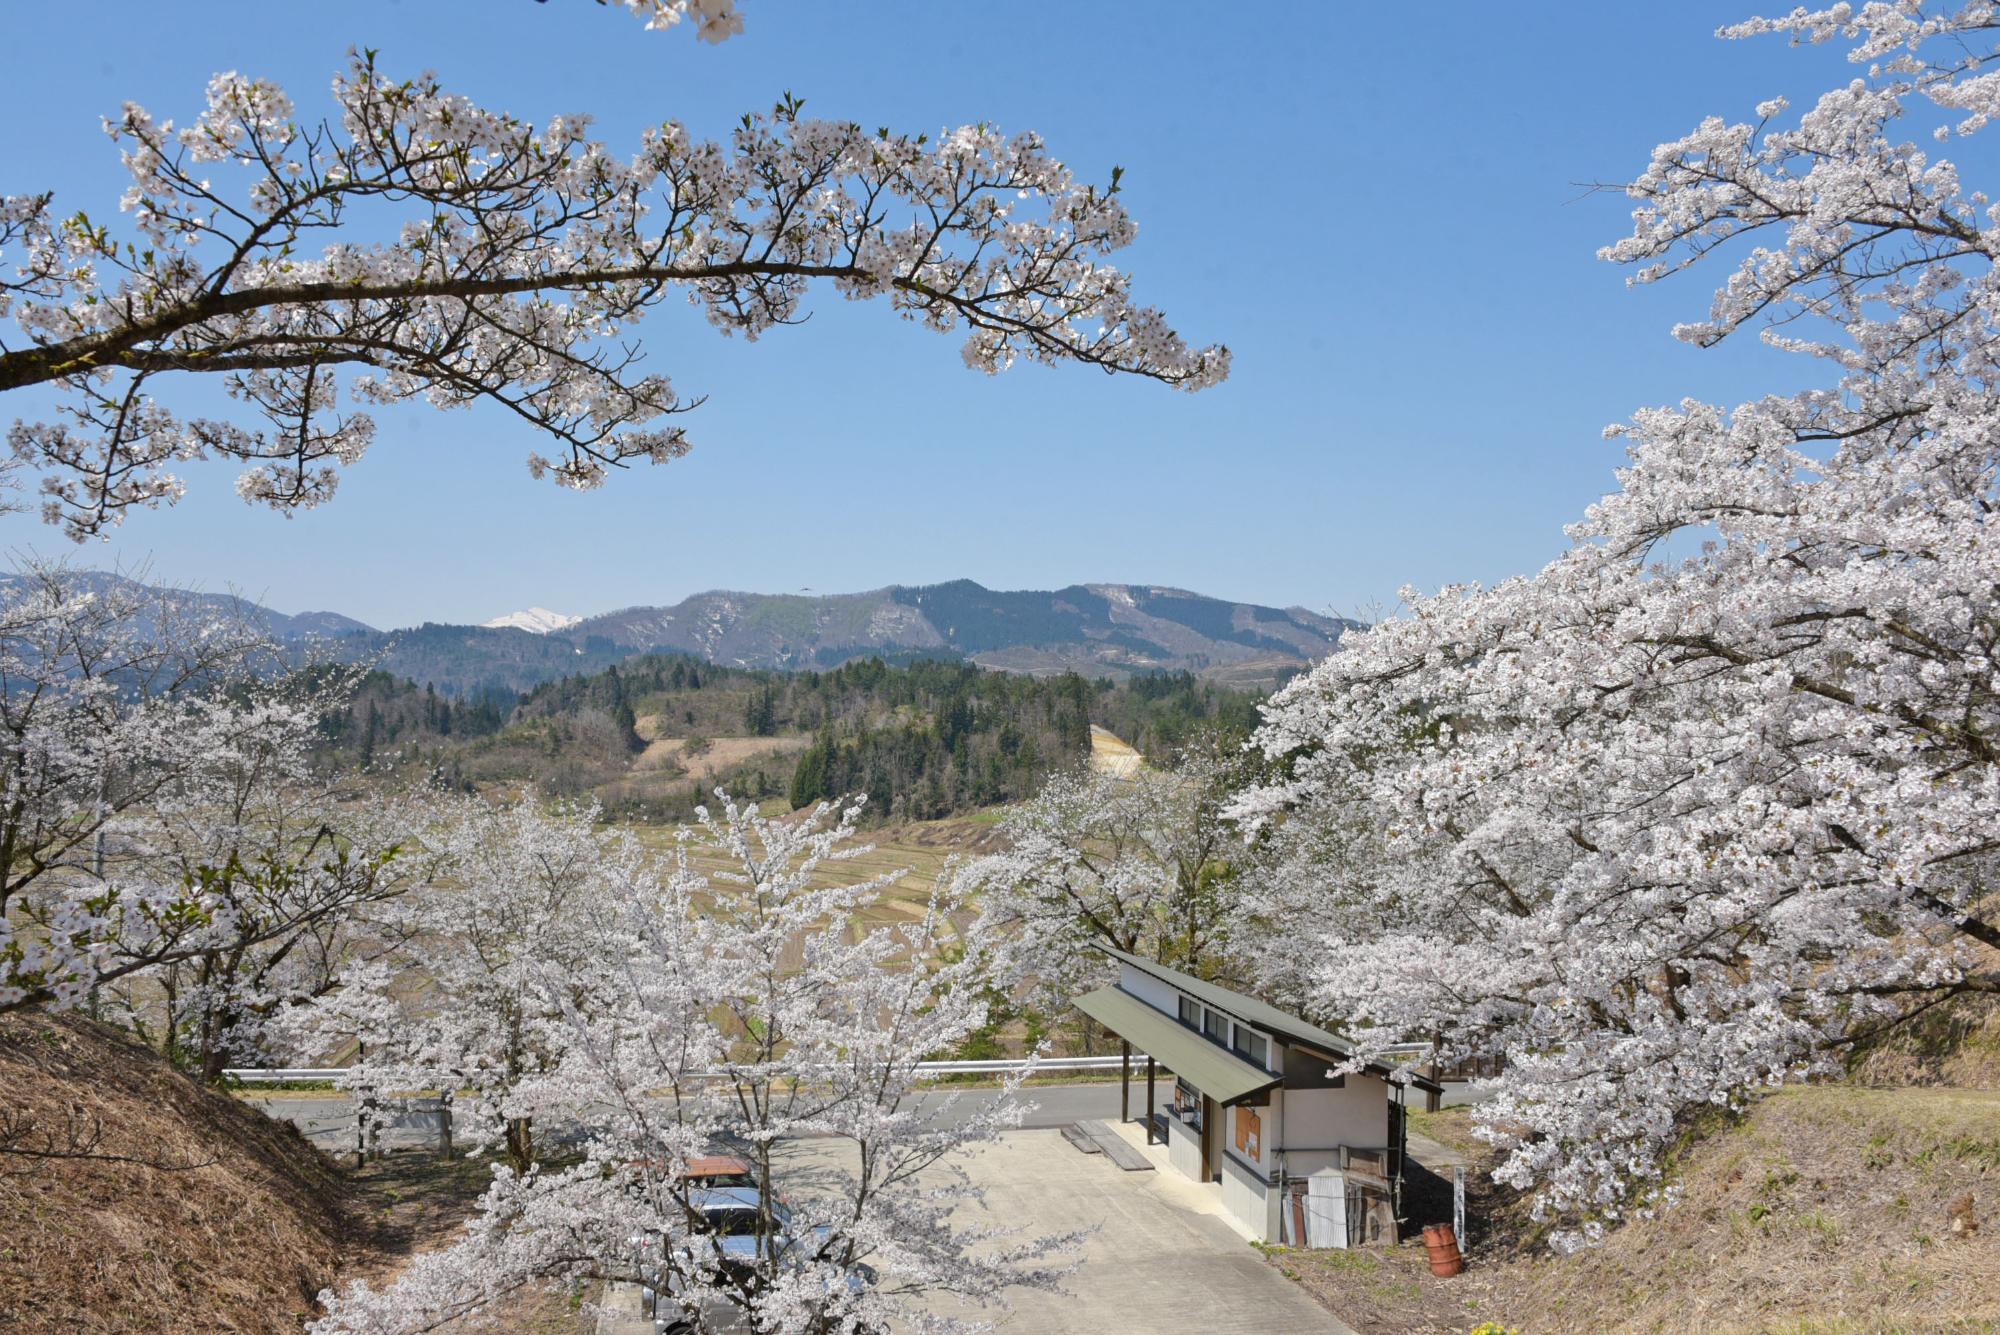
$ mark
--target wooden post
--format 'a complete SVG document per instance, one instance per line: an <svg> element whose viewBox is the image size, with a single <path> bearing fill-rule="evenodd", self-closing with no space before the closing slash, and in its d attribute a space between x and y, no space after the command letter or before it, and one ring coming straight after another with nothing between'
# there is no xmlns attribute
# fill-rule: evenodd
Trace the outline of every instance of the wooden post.
<svg viewBox="0 0 2000 1335"><path fill-rule="evenodd" d="M439 1094L439 1131L438 1154L441 1159L448 1160L453 1157L453 1091L446 1089Z"/></svg>
<svg viewBox="0 0 2000 1335"><path fill-rule="evenodd" d="M1155 1059L1148 1053L1146 1065L1146 1142L1149 1146L1155 1143Z"/></svg>
<svg viewBox="0 0 2000 1335"><path fill-rule="evenodd" d="M1434 1083L1438 1082L1441 1072L1440 1058L1441 1052L1441 1036L1434 1034L1430 1066L1430 1078ZM1426 1113L1438 1113L1441 1109L1441 1093L1436 1090L1426 1090Z"/></svg>
<svg viewBox="0 0 2000 1335"><path fill-rule="evenodd" d="M1131 1049L1129 1041L1121 1039L1121 1123L1129 1122L1131 1063Z"/></svg>

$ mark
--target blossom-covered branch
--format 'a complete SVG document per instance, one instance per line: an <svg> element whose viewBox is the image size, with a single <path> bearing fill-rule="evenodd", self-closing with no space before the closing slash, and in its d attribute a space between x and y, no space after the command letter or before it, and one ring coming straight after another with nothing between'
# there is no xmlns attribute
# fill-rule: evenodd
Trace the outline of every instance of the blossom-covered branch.
<svg viewBox="0 0 2000 1335"><path fill-rule="evenodd" d="M598 486L612 467L678 458L690 443L676 419L699 404L643 365L629 329L655 306L677 296L700 308L717 329L750 337L803 318L808 286L821 279L850 299L883 297L898 314L941 332L963 330L967 364L994 373L1021 359L1085 364L1199 390L1227 375L1228 350L1189 346L1156 310L1133 303L1128 277L1101 261L1135 235L1117 188L1081 184L1034 136L969 125L931 140L807 117L789 95L768 114L745 116L727 144L698 140L676 121L651 129L628 159L587 137L588 120L558 117L539 128L446 91L434 75L390 78L364 53L334 81L335 121L307 123L275 84L228 73L213 80L204 113L182 129L130 104L106 129L124 151L130 234L81 211L61 215L49 194L0 198L0 316L11 312L27 341L0 348L0 391L52 383L64 393L58 419L14 425L12 450L44 470L44 515L81 538L117 522L128 508L174 501L183 491L172 464L216 455L249 463L237 487L245 499L287 510L322 503L376 433L367 406L420 398L441 409L487 402L553 440L552 457L530 454L530 469L572 487ZM183 418L155 396L162 376L218 373L246 419Z"/></svg>
<svg viewBox="0 0 2000 1335"><path fill-rule="evenodd" d="M744 31L744 21L736 9L735 0L616 0L634 15L645 19L647 30L667 30L685 21L693 22L698 40L716 45ZM597 0L602 5L610 0Z"/></svg>

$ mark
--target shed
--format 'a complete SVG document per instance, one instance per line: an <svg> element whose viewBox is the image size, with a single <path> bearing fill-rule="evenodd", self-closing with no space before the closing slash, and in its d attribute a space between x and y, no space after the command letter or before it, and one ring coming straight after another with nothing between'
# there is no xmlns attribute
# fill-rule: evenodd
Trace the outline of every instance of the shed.
<svg viewBox="0 0 2000 1335"><path fill-rule="evenodd" d="M1219 1190L1224 1208L1259 1241L1299 1246L1334 1237L1343 1245L1396 1238L1399 1227L1405 1139L1403 1098L1408 1085L1434 1093L1434 1082L1374 1064L1336 1075L1355 1052L1340 1036L1259 1000L1125 952L1101 947L1120 968L1117 982L1076 999L1076 1007L1147 1058L1147 1143L1163 1133L1173 1169ZM1315 1174L1336 1173L1345 1204L1344 1228L1308 1227L1308 1194L1324 1201L1334 1179L1322 1175L1315 1194L1309 1185ZM1163 1066L1175 1076L1170 1103L1162 1118L1157 1111L1154 1075Z"/></svg>

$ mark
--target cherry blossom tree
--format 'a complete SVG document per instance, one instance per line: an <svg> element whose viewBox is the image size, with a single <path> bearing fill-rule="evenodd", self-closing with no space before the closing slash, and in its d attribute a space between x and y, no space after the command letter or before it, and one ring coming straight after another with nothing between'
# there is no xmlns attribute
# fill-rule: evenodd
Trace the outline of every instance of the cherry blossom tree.
<svg viewBox="0 0 2000 1335"><path fill-rule="evenodd" d="M77 1004L99 985L180 955L186 933L213 928L206 891L148 864L139 834L155 801L201 789L229 768L311 729L311 709L263 694L249 699L226 689L274 663L271 645L254 626L209 616L166 594L121 581L92 581L56 565L29 565L0 588L0 1011L38 1003Z"/></svg>
<svg viewBox="0 0 2000 1335"><path fill-rule="evenodd" d="M1780 98L1661 146L1631 186L1633 232L1602 252L1647 284L1734 259L1704 318L1674 332L1705 348L1754 326L1765 343L1809 357L1806 387L1726 408L1692 401L1641 412L1617 431L1628 452L1619 487L1569 530L1574 545L1534 577L1419 596L1276 696L1258 741L1290 773L1247 794L1235 811L1274 841L1273 881L1318 922L1315 997L1364 1044L1438 1036L1449 1054L1504 1056L1508 1070L1479 1120L1505 1155L1498 1177L1536 1191L1543 1211L1582 1223L1572 1242L1658 1194L1660 1157L1691 1108L1738 1105L1760 1087L1838 1071L1852 1045L1958 995L2000 992L2000 911L1992 891L2000 842L1995 505L2000 214L1944 154L2000 112L2000 19L1990 5L1846 4L1723 30L1850 43L1857 76L1796 116Z"/></svg>
<svg viewBox="0 0 2000 1335"><path fill-rule="evenodd" d="M600 942L609 987L582 1000L573 965L549 959L542 973L550 998L562 1000L570 1032L562 1058L517 1094L583 1131L582 1163L519 1174L503 1168L460 1244L418 1257L392 1287L328 1295L317 1332L405 1332L468 1314L523 1286L593 1277L647 1284L661 1297L660 1319L692 1331L750 1328L768 1335L901 1329L964 1329L939 1303L992 1304L1008 1286L1053 1284L1050 1258L1072 1239L1016 1236L958 1213L978 1196L959 1164L962 1155L1018 1120L1012 1100L917 1099L917 1063L984 1024L989 932L953 930L964 909L944 878L920 918L874 926L872 912L897 873L855 882L837 874L838 863L868 850L851 844L860 805L827 806L779 822L721 797L660 867L616 863L625 910ZM724 1238L701 1227L703 1199L688 1162L727 1146L751 1163L759 1221L753 1259L725 1255Z"/></svg>
<svg viewBox="0 0 2000 1335"><path fill-rule="evenodd" d="M638 850L631 838L601 829L596 808L545 807L531 794L501 807L476 797L440 804L422 838L436 869L419 890L350 925L334 983L311 1004L289 1011L284 1022L290 1041L309 1054L356 1043L359 1049L338 1083L366 1101L388 1091L439 1090L446 1104L451 1138L476 1151L500 1143L511 1168L523 1173L541 1160L535 1141L536 1108L520 1090L561 1063L570 1043L569 1010L590 1010L605 990L598 969L604 935L620 895L635 881Z"/></svg>
<svg viewBox="0 0 2000 1335"><path fill-rule="evenodd" d="M696 139L680 122L662 122L625 158L589 138L586 118L558 117L539 127L450 93L433 74L396 78L359 53L333 82L334 118L313 122L273 83L228 72L211 81L204 111L179 129L131 103L105 124L130 177L117 226L85 210L61 213L50 193L0 196L0 317L12 313L23 340L0 348L0 391L50 385L61 397L53 420L16 422L8 437L14 454L42 470L44 516L80 539L183 493L173 465L209 456L243 460L240 496L288 512L324 502L375 437L369 406L421 399L441 409L488 403L550 439L553 458L529 454L530 471L576 489L599 486L613 467L678 458L690 445L678 418L700 404L643 364L630 329L662 302L685 299L723 333L755 337L804 318L808 287L821 280L847 299L883 298L897 315L940 332L963 330L967 365L994 373L1020 359L1088 365L1198 391L1227 375L1228 350L1189 346L1156 310L1133 303L1128 277L1101 261L1135 235L1117 187L1080 183L1034 136L969 125L931 139L807 117L789 94L768 114L746 116L727 144ZM200 373L216 374L243 411L229 420L183 416L157 395L164 381ZM634 3L656 25L691 15L719 39L741 23L728 3Z"/></svg>
<svg viewBox="0 0 2000 1335"><path fill-rule="evenodd" d="M356 941L356 927L439 874L440 858L427 854L415 837L432 803L429 795L371 779L318 772L310 757L320 719L353 679L343 672L308 694L289 683L247 688L282 703L283 725L265 727L226 752L209 752L198 769L183 772L123 824L124 861L150 884L181 887L180 897L151 934L110 943L113 965L142 964L101 988L100 1015L117 1019L207 1082L218 1082L226 1065L258 1065L273 1055L273 1022L287 1010L330 989Z"/></svg>
<svg viewBox="0 0 2000 1335"><path fill-rule="evenodd" d="M1105 959L1092 948L1107 945L1199 973L1231 972L1230 938L1242 919L1235 865L1240 848L1222 813L1238 764L1215 738L1198 738L1181 750L1167 769L1144 768L1126 777L1084 769L1055 773L1033 798L1008 811L1000 821L1007 848L970 863L960 875L968 891L979 895L988 920L1007 942L1015 973L1047 1008L1063 1013L1088 979L1105 971Z"/></svg>
<svg viewBox="0 0 2000 1335"><path fill-rule="evenodd" d="M229 1057L252 1058L274 1013L328 987L350 922L432 874L426 859L402 854L425 795L319 773L311 762L320 720L355 680L347 668L297 673L259 628L168 590L32 564L0 586L0 1010L88 1005L95 1014L119 1020L177 1060L215 1081Z"/></svg>

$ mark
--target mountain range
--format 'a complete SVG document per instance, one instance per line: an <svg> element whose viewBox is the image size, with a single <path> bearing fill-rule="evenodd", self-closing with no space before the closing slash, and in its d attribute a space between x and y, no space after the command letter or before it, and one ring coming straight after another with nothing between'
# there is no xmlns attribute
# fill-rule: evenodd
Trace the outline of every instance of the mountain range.
<svg viewBox="0 0 2000 1335"><path fill-rule="evenodd" d="M331 611L310 611L287 615L237 593L215 593L158 586L117 572L67 568L62 574L63 587L102 595L122 590L142 595L149 612L164 605L176 616L251 621L261 624L270 636L284 642L337 639L357 634L371 635L380 633L362 621ZM13 599L34 582L29 575L0 573L0 600Z"/></svg>
<svg viewBox="0 0 2000 1335"><path fill-rule="evenodd" d="M584 619L559 633L581 647L598 640L641 651L679 651L730 665L795 669L833 666L859 656L921 653L965 658L984 667L1041 674L1072 670L1113 674L1184 669L1217 676L1271 675L1325 655L1350 623L1297 608L1281 609L1225 601L1179 589L1129 584L1073 585L1053 591L995 591L967 579L942 584L825 596L703 592L670 607L634 607Z"/></svg>
<svg viewBox="0 0 2000 1335"><path fill-rule="evenodd" d="M824 596L719 591L696 594L670 606L637 606L579 619L535 607L479 626L433 623L387 632L334 612L279 614L233 594L173 593L166 595L221 615L261 615L274 636L346 660L371 660L389 672L458 696L487 689L519 692L555 678L590 672L644 653L682 653L729 666L783 670L827 669L860 657L965 659L986 668L1042 675L1074 670L1091 676L1180 671L1243 685L1270 684L1327 653L1354 622L1305 610L1232 602L1174 588L1132 584L1081 584L1050 591L998 591L961 580ZM105 572L79 572L79 578L99 581L123 579Z"/></svg>

